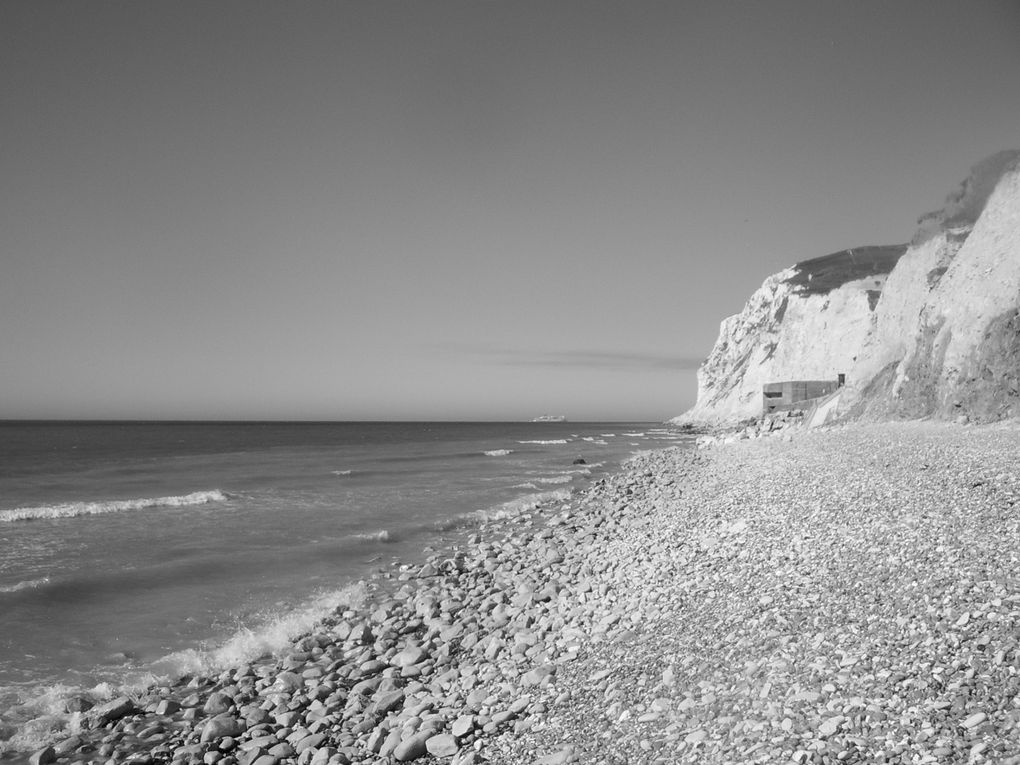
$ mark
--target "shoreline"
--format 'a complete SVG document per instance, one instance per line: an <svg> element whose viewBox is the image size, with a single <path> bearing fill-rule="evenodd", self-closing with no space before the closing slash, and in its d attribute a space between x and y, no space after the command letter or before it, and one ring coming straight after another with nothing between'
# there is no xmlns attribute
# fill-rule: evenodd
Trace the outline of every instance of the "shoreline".
<svg viewBox="0 0 1020 765"><path fill-rule="evenodd" d="M476 527L456 525L453 537L439 540L439 547L426 547L419 556L382 561L371 574L342 588L351 600L350 609L339 605L312 630L313 639L323 644L314 652L317 665L328 652L331 664L376 662L368 670L346 666L329 682L337 687L377 676L382 687L403 686L414 673L378 665L379 656L393 651L374 644L376 638L392 642L393 635L386 636L386 627L401 619L399 646L424 638L435 643L436 629L444 633L454 620L447 612L424 619L411 613L419 592L435 588L435 584L462 574L467 548L478 563L504 545L510 552L498 554L503 563L520 556L521 524L540 532L548 515L572 507L607 481L603 476L568 495L526 505L524 511L485 513ZM52 762L105 762L111 759L145 762L173 760L174 743L199 740L212 711L206 713L206 696L231 683L227 679L251 678L256 673L273 677L294 670L293 654L309 653L296 648L308 640L307 634L289 642L293 647L218 671L198 670L171 682L157 682L141 691L102 701L83 693L69 702L81 710L72 719L71 730L56 734L53 744L33 751L15 750L0 754L1 765ZM219 761L224 765L255 761L241 756L242 735ZM346 752L329 752L333 763L358 762L358 746L348 746ZM505 580L497 584L482 562L479 570L490 577L489 593L508 587ZM371 638L352 638L349 633L366 626ZM240 726L256 733L265 722ZM191 750L182 761L201 762ZM666 447L693 452L693 444L685 447ZM473 743L474 736L460 737L461 742ZM434 666L425 666L426 678L433 672ZM365 653L373 653L373 659L361 659ZM435 617L444 620L437 629ZM367 744L363 734L360 741L350 743ZM364 687L373 690L374 682Z"/></svg>
<svg viewBox="0 0 1020 765"><path fill-rule="evenodd" d="M5 478L4 507L52 509L66 503L96 504L103 512L80 518L17 520L0 526L11 547L0 583L3 655L0 659L0 749L30 750L45 743L44 733L66 727L63 698L81 693L100 700L120 687L130 694L152 680L224 665L224 657L238 663L256 642L271 650L285 636L279 627L329 612L323 595L363 578L395 558L414 562L431 545L441 549L488 517L517 513L538 499L562 498L614 469L636 449L673 443L678 434L654 423L526 424L389 424L362 426L343 423L311 428L247 426L133 427L129 438L104 425L89 429L81 449L65 449L78 435L72 428L12 430L19 473ZM227 499L200 505L164 506L158 498L191 496L214 487ZM100 467L60 478L61 449L78 461L80 451ZM120 470L119 463L137 464L123 441L143 441L162 458L141 460L140 470ZM32 469L42 475L57 473L53 488L31 497ZM244 457L234 452L257 431L260 447ZM159 524L157 547L149 528ZM222 646L240 649L225 657Z"/></svg>
<svg viewBox="0 0 1020 765"><path fill-rule="evenodd" d="M1020 762L1020 576L1020 511L1019 423L965 428L929 423L861 425L732 443L703 450L671 448L643 453L567 500L509 520L485 523L471 534L465 546L369 580L367 606L338 611L279 657L153 689L138 699L114 700L82 714L98 726L31 755L35 765L53 762L176 762L189 765L334 765L418 760L467 763L666 762Z"/></svg>

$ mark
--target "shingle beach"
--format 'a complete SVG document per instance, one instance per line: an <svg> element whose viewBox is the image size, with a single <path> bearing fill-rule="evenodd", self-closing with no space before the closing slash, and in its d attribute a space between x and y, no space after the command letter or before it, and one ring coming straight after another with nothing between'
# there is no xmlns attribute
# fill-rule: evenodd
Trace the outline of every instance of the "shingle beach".
<svg viewBox="0 0 1020 765"><path fill-rule="evenodd" d="M930 423L863 425L644 454L570 500L482 527L458 549L415 567L394 568L368 584L365 602L344 607L283 655L100 704L82 714L91 727L31 756L34 762L173 762L190 765L326 765L403 762L496 763L1020 763L1020 423L965 427Z"/></svg>

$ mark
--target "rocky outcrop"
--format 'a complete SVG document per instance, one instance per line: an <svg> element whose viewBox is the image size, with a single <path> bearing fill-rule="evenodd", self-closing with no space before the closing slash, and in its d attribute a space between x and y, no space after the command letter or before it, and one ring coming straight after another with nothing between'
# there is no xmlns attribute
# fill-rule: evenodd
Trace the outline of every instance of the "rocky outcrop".
<svg viewBox="0 0 1020 765"><path fill-rule="evenodd" d="M1020 415L1020 151L998 153L975 166L966 181L948 197L944 209L921 217L918 231L907 247L857 248L801 263L768 278L741 313L724 321L715 348L699 370L698 403L677 421L721 424L760 414L762 384L782 380L831 379L841 372L848 378L836 411L840 417L873 419L935 417L987 421Z"/></svg>

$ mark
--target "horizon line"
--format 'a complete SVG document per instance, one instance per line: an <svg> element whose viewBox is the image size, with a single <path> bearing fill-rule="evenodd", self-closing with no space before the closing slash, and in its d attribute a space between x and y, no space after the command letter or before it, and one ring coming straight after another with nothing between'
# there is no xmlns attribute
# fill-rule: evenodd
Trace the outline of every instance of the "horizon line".
<svg viewBox="0 0 1020 765"><path fill-rule="evenodd" d="M531 419L241 419L199 419L191 418L169 419L127 418L0 418L0 425L15 424L65 424L69 423L88 424L371 424L394 423L468 423L491 424L569 424L653 422L663 422L666 420L620 419L567 419L560 421L535 421Z"/></svg>

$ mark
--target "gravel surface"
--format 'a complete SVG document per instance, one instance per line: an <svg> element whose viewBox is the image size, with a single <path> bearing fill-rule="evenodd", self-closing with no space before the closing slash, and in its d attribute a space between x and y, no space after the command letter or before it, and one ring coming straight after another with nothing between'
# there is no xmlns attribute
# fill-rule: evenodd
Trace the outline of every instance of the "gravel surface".
<svg viewBox="0 0 1020 765"><path fill-rule="evenodd" d="M416 569L394 569L371 583L368 605L343 607L284 656L150 690L144 697L118 699L84 712L82 733L32 755L33 762L173 762L185 765L331 765L402 762L491 763L881 763L1020 762L1020 424L973 427L913 423L847 427L647 454L568 501L483 527L465 547Z"/></svg>

